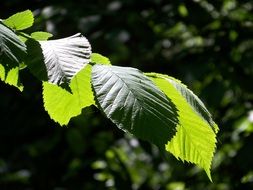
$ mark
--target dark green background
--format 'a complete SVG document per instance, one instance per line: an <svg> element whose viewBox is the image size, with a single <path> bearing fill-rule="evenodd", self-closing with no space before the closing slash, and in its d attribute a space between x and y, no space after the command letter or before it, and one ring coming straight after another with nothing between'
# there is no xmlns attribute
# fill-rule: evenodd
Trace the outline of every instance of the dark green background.
<svg viewBox="0 0 253 190"><path fill-rule="evenodd" d="M115 65L136 67L146 72L159 72L171 75L181 80L201 98L213 115L220 128L217 147L212 169L213 183L209 181L203 170L189 164L179 162L172 155L167 162L160 155L157 148L126 135L115 126L95 109L84 110L84 114L76 118L72 119L68 127L61 127L52 121L44 110L41 95L41 83L27 71L23 70L21 75L25 88L23 93L12 87L0 82L0 189L37 189L41 190L50 189L60 190L69 189L108 189L127 190L131 189L174 190L224 190L253 189L253 123L252 119L253 87L253 1L228 0L220 1L216 0L208 1L195 0L179 1L153 0L118 0L114 1L96 0L89 1L45 0L0 0L0 18L5 18L19 11L31 9L36 17L35 25L26 32L41 30L53 33L55 38L61 38L80 32L88 38L92 46L93 52L98 52L110 58Z"/></svg>

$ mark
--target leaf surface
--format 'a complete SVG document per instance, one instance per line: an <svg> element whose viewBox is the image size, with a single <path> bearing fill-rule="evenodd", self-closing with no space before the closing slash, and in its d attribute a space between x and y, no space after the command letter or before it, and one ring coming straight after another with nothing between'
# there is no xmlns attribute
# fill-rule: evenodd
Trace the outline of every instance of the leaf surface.
<svg viewBox="0 0 253 190"><path fill-rule="evenodd" d="M44 58L44 62L47 70L48 81L55 84L60 84L64 82L69 82L75 74L87 65L90 61L91 47L88 41L85 37L80 34L78 34L65 38L56 40L42 41L38 42L40 43Z"/></svg>
<svg viewBox="0 0 253 190"><path fill-rule="evenodd" d="M47 82L43 82L43 96L44 106L50 116L53 120L57 122L61 125L67 125L72 117L78 116L81 112L83 108L95 104L92 91L90 82L91 78L91 67L92 66L88 65L78 73L73 78L70 83L70 88L71 92L68 91L57 85Z"/></svg>
<svg viewBox="0 0 253 190"><path fill-rule="evenodd" d="M179 123L177 127L177 132L171 141L166 144L166 150L172 153L176 158L196 164L201 167L205 170L210 180L211 180L210 168L213 156L216 146L216 136L215 132L206 117L199 114L199 110L204 110L206 109L203 104L192 92L179 82L165 75L154 75L156 76L149 75L150 77L155 83L175 104L178 110L179 116Z"/></svg>
<svg viewBox="0 0 253 190"><path fill-rule="evenodd" d="M12 85L16 87L21 91L23 90L23 87L19 80L19 63L23 60L25 55L26 55L26 48L25 44L21 41L19 39L17 35L11 30L3 24L0 21L0 79L4 82L8 84Z"/></svg>
<svg viewBox="0 0 253 190"><path fill-rule="evenodd" d="M121 129L135 135L140 138L151 142L157 145L160 149L165 150L165 144L172 138L175 133L175 129L178 122L177 116L177 111L174 104L155 86L151 80L150 80L138 70L133 68L99 65L94 65L92 72L92 83L94 90L97 103L99 107L105 114L109 118Z"/></svg>
<svg viewBox="0 0 253 190"><path fill-rule="evenodd" d="M25 60L25 65L27 65L31 73L37 78L42 81L48 81L48 74L46 66L44 60L44 55L43 55L40 43L38 41L31 38L28 38L25 43L27 47L27 53L28 55Z"/></svg>
<svg viewBox="0 0 253 190"><path fill-rule="evenodd" d="M187 86L181 83L182 82L172 77L168 77L168 79L170 82L180 93L186 100L189 103L196 113L197 113L202 117L206 120L216 134L219 130L217 124L214 122L210 113L207 109L204 104L191 90L187 88Z"/></svg>
<svg viewBox="0 0 253 190"><path fill-rule="evenodd" d="M17 35L11 30L0 22L0 63L7 65L7 64L10 65L11 64L16 65L21 62L24 57L26 53L26 48L25 44L21 41L19 39Z"/></svg>
<svg viewBox="0 0 253 190"><path fill-rule="evenodd" d="M25 10L27 11L20 12L15 14L4 20L3 21L4 24L11 28L15 30L23 30L28 28L32 26L34 21L33 13L29 10Z"/></svg>
<svg viewBox="0 0 253 190"><path fill-rule="evenodd" d="M31 33L31 37L36 40L43 41L43 40L47 40L53 36L51 33L40 31L36 32Z"/></svg>
<svg viewBox="0 0 253 190"><path fill-rule="evenodd" d="M49 82L55 84L69 83L72 78L83 68L90 62L91 47L88 41L85 37L80 34L75 35L70 37L56 40L51 40L45 41L49 36L49 32L48 34L35 33L35 38L40 38L44 40L44 41L39 41L30 38L26 42L28 55L25 63L29 68L32 73L40 80Z"/></svg>
<svg viewBox="0 0 253 190"><path fill-rule="evenodd" d="M0 64L0 79L7 84L17 87L20 91L23 91L23 85L20 83L19 78L19 68L18 66L10 68L7 68L7 66Z"/></svg>
<svg viewBox="0 0 253 190"><path fill-rule="evenodd" d="M111 65L111 64L110 60L106 57L100 54L96 53L92 53L91 56L91 62L94 63L98 64Z"/></svg>

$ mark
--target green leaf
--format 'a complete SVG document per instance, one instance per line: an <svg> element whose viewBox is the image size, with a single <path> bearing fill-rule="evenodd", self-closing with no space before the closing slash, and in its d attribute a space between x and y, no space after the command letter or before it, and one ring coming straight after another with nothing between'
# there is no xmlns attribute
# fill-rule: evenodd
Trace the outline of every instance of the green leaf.
<svg viewBox="0 0 253 190"><path fill-rule="evenodd" d="M111 64L110 60L106 57L101 55L101 54L96 53L92 53L91 56L91 62L93 63L107 65L111 65Z"/></svg>
<svg viewBox="0 0 253 190"><path fill-rule="evenodd" d="M29 38L26 42L28 56L26 58L24 63L27 65L32 74L37 78L42 81L48 81L47 69L45 64L44 62L44 58L40 44L38 41L33 39Z"/></svg>
<svg viewBox="0 0 253 190"><path fill-rule="evenodd" d="M15 14L4 20L3 21L4 24L11 28L15 30L23 30L28 28L32 26L34 21L33 13L29 10L25 10L27 11L20 12Z"/></svg>
<svg viewBox="0 0 253 190"><path fill-rule="evenodd" d="M173 102L176 106L178 110L179 118L179 122L177 128L177 132L171 141L166 144L166 150L172 153L176 158L196 164L201 167L205 170L210 180L211 180L210 168L213 156L216 146L216 135L209 123L209 121L199 113L200 109L202 111L206 109L201 101L194 94L178 81L169 77L165 75L155 75L149 74L150 77L155 83Z"/></svg>
<svg viewBox="0 0 253 190"><path fill-rule="evenodd" d="M183 17L187 17L188 15L188 11L185 5L184 4L180 4L178 7L178 11L181 16Z"/></svg>
<svg viewBox="0 0 253 190"><path fill-rule="evenodd" d="M73 78L70 83L70 88L71 92L68 91L57 85L47 82L43 82L43 96L44 106L50 116L53 120L57 122L61 125L67 125L72 117L80 115L83 108L95 104L91 87L91 65L87 65L86 67L76 74Z"/></svg>
<svg viewBox="0 0 253 190"><path fill-rule="evenodd" d="M196 112L197 113L202 117L203 117L205 121L209 124L215 133L217 133L219 129L218 128L217 124L214 122L210 113L207 109L204 104L191 90L187 88L187 86L181 83L182 82L172 77L169 77L169 80L171 84L175 87L186 100Z"/></svg>
<svg viewBox="0 0 253 190"><path fill-rule="evenodd" d="M18 66L10 68L6 68L8 67L1 64L0 65L0 79L4 82L8 84L16 87L21 91L23 91L23 85L20 83L19 78L19 68Z"/></svg>
<svg viewBox="0 0 253 190"><path fill-rule="evenodd" d="M0 63L4 64L5 65L9 65L11 64L16 65L21 62L24 57L26 53L26 48L25 44L21 41L15 33L5 26L0 22Z"/></svg>
<svg viewBox="0 0 253 190"><path fill-rule="evenodd" d="M92 83L94 90L97 103L99 107L105 114L109 118L121 129L129 132L144 140L150 141L158 146L161 150L165 150L165 144L172 138L175 133L175 129L178 122L177 116L177 111L174 104L155 86L151 80L138 70L133 68L99 65L94 65L92 72Z"/></svg>
<svg viewBox="0 0 253 190"><path fill-rule="evenodd" d="M42 78L43 80L47 79L50 82L56 84L61 84L65 82L69 82L73 77L78 72L87 65L90 61L91 47L88 41L85 37L80 34L77 34L66 38L55 40L43 41L39 41L39 44L31 40L31 39L27 41L28 50L29 57L34 58L31 60L27 58L26 63L31 70L34 74L36 76L40 79Z"/></svg>
<svg viewBox="0 0 253 190"><path fill-rule="evenodd" d="M3 82L5 79L5 69L3 65L1 63L0 66L0 78Z"/></svg>
<svg viewBox="0 0 253 190"><path fill-rule="evenodd" d="M86 67L79 72L78 72L76 76L73 77L69 85L72 91L72 93L78 97L79 104L80 104L82 108L85 107L92 105L95 105L95 103L92 89L91 82L91 74L92 66L88 64Z"/></svg>
<svg viewBox="0 0 253 190"><path fill-rule="evenodd" d="M8 84L12 85L16 87L21 91L23 90L23 87L19 80L19 63L23 60L26 53L26 48L25 44L21 41L19 39L17 35L11 30L0 22L0 79L4 82Z"/></svg>
<svg viewBox="0 0 253 190"><path fill-rule="evenodd" d="M24 43L26 43L27 40L31 38L31 36L23 32L18 32L18 36L20 40Z"/></svg>
<svg viewBox="0 0 253 190"><path fill-rule="evenodd" d="M51 33L39 31L37 32L33 32L31 35L32 38L39 41L45 41L52 37L53 35Z"/></svg>

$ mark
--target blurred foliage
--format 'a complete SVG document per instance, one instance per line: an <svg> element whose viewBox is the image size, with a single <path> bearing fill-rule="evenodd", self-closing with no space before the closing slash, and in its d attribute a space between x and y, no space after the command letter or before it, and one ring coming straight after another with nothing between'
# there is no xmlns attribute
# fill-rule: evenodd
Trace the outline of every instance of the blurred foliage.
<svg viewBox="0 0 253 190"><path fill-rule="evenodd" d="M141 1L125 0L106 1L102 0L80 0L74 1L60 0L29 0L25 1L15 0L2 0L0 8L0 18L5 18L14 13L28 9L32 10L36 17L36 22L31 31L43 30L53 33L55 38L69 36L79 32L83 33L90 40L94 52L98 52L109 57L113 64L136 67L146 72L159 72L171 75L183 81L204 101L213 114L220 127L218 138L217 151L214 158L212 175L214 183L209 182L203 171L196 167L186 163L182 164L169 155L167 159L162 158L157 148L125 135L95 109L84 110L82 115L73 119L68 127L61 127L52 121L42 107L41 83L23 69L21 75L25 86L23 94L10 86L0 83L0 115L1 119L0 136L0 189L120 189L203 190L201 189L220 190L253 189L253 152L252 148L253 138L253 90L252 86L253 76L253 1L230 0L218 1L193 0L185 1L145 0Z"/></svg>

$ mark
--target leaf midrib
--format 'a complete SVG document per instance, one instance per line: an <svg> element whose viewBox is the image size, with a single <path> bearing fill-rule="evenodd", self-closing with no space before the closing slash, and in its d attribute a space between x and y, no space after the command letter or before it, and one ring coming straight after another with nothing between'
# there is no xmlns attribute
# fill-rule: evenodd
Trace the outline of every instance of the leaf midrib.
<svg viewBox="0 0 253 190"><path fill-rule="evenodd" d="M63 78L66 78L66 76L63 69L62 68L60 63L59 65L60 61L60 58L57 53L58 53L56 49L57 49L55 45L49 41L45 41L47 42L39 42L42 43L48 43L48 45L50 48L51 50L52 48L52 53L56 60L57 61L53 61L58 63L56 64L55 64L58 70L59 67L59 69L62 77L63 75Z"/></svg>
<svg viewBox="0 0 253 190"><path fill-rule="evenodd" d="M133 89L129 87L129 86L117 73L113 72L114 71L110 68L109 68L106 73L106 74L110 71L112 73L117 76L117 78L121 80L124 86L125 84L128 89L129 89L129 93L132 93L134 97L135 101L136 102L137 102L140 108L141 109L142 109L148 112L155 117L160 120L160 116L156 114L145 108L146 107L142 105L142 102L146 102L141 100L140 100L136 94L135 95L135 90L131 90ZM169 126L168 125L164 120L161 120L165 125L165 126ZM116 97L112 103L110 104L113 105L113 104L116 99ZM112 76L110 76L110 78L106 81L109 81ZM171 120L169 121L173 122L175 121ZM119 93L118 91L117 95L117 97ZM126 102L125 100L124 104L124 106ZM163 113L162 115L160 115L164 117ZM141 77L140 80L141 81L142 81ZM172 111L170 110L169 110L170 112ZM151 80L150 82L152 82ZM166 109L165 107L164 109ZM109 114L110 116L110 113Z"/></svg>

